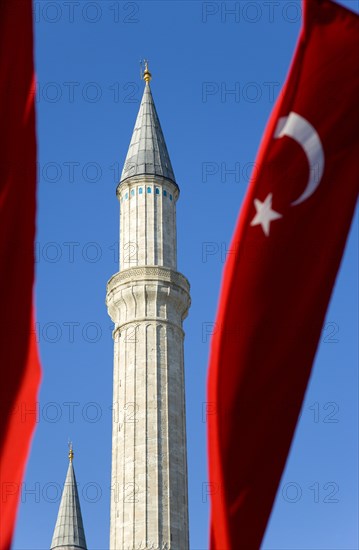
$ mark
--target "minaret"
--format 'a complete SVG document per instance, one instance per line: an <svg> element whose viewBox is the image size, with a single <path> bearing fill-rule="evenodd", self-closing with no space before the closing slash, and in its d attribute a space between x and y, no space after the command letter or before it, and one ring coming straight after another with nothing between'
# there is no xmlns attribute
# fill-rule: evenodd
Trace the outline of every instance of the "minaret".
<svg viewBox="0 0 359 550"><path fill-rule="evenodd" d="M120 271L110 279L107 288L107 307L114 324L114 412L112 454L112 480L110 550L134 550L159 549L188 550L189 545L183 344L184 336L182 324L190 305L189 284L186 278L177 272L176 233L176 204L179 192L151 92L150 85L151 76L147 64L144 72L145 88L123 171L117 190L120 207Z"/></svg>
<svg viewBox="0 0 359 550"><path fill-rule="evenodd" d="M82 518L73 463L73 459L74 453L71 444L69 452L69 464L65 483L60 505L56 524L50 550L87 550Z"/></svg>

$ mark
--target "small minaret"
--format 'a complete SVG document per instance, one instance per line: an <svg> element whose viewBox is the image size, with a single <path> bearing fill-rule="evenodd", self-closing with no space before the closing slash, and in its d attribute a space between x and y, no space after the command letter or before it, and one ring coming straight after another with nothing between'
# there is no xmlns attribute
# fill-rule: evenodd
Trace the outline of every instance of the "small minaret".
<svg viewBox="0 0 359 550"><path fill-rule="evenodd" d="M183 349L184 334L182 326L190 305L189 282L177 269L176 204L179 192L150 88L151 75L146 64L144 73L145 87L134 130L117 192L120 208L120 259L119 272L110 279L107 288L107 307L114 324L114 407L112 454L112 480L110 550L134 550L158 549L189 550L184 366Z"/></svg>
<svg viewBox="0 0 359 550"><path fill-rule="evenodd" d="M51 545L50 550L87 550L86 542L77 487L73 463L74 452L70 444L69 455L69 464L55 528Z"/></svg>

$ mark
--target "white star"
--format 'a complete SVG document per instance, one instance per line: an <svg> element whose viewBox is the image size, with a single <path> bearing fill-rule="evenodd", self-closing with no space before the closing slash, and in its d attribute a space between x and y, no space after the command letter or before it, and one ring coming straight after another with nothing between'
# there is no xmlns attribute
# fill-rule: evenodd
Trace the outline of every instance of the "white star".
<svg viewBox="0 0 359 550"><path fill-rule="evenodd" d="M272 209L272 193L269 193L263 202L257 199L254 199L254 204L257 212L250 225L253 226L260 224L266 236L269 236L270 226L270 222L282 217L282 215Z"/></svg>

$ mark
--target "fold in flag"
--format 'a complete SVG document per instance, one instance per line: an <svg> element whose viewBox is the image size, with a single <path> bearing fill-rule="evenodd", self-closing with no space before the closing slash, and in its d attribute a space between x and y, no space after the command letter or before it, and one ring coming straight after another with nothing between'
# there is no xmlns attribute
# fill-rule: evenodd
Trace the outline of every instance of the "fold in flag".
<svg viewBox="0 0 359 550"><path fill-rule="evenodd" d="M0 124L2 139L0 151L0 302L1 306L0 355L1 380L0 449L0 550L6 550L10 548L24 469L36 418L34 412L40 375L40 370L32 318L32 296L34 273L35 199L36 185L36 152L35 129L32 6L31 0L3 0L0 5Z"/></svg>
<svg viewBox="0 0 359 550"><path fill-rule="evenodd" d="M257 170L252 179L240 213L224 272L216 324L211 344L208 383L208 400L212 413L208 417L209 472L211 499L211 550L254 550L260 546L287 457L306 388L332 290L343 253L355 206L359 181L358 152L359 43L359 16L328 0L308 0L304 4L304 23L288 79L269 121L257 160Z"/></svg>

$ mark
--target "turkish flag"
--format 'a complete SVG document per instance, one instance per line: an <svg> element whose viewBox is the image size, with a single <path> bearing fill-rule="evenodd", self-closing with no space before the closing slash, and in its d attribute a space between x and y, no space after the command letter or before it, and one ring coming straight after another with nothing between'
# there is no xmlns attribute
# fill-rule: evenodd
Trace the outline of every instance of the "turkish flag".
<svg viewBox="0 0 359 550"><path fill-rule="evenodd" d="M240 213L224 272L216 324L212 339L208 380L208 399L209 403L208 436L211 503L211 550L254 550L260 546L289 450L321 333L326 311L342 256L356 203L359 179L358 116L359 81L359 17L329 0L308 0L303 2L304 23L288 79L272 114L263 139L254 173Z"/></svg>
<svg viewBox="0 0 359 550"><path fill-rule="evenodd" d="M36 158L32 11L32 0L3 0L0 5L0 123L2 142L0 150L0 313L1 319L0 342L1 392L0 437L0 550L6 550L10 547L25 464L36 419L34 412L40 375L36 341L32 318L32 298L34 275L35 200L36 184Z"/></svg>

